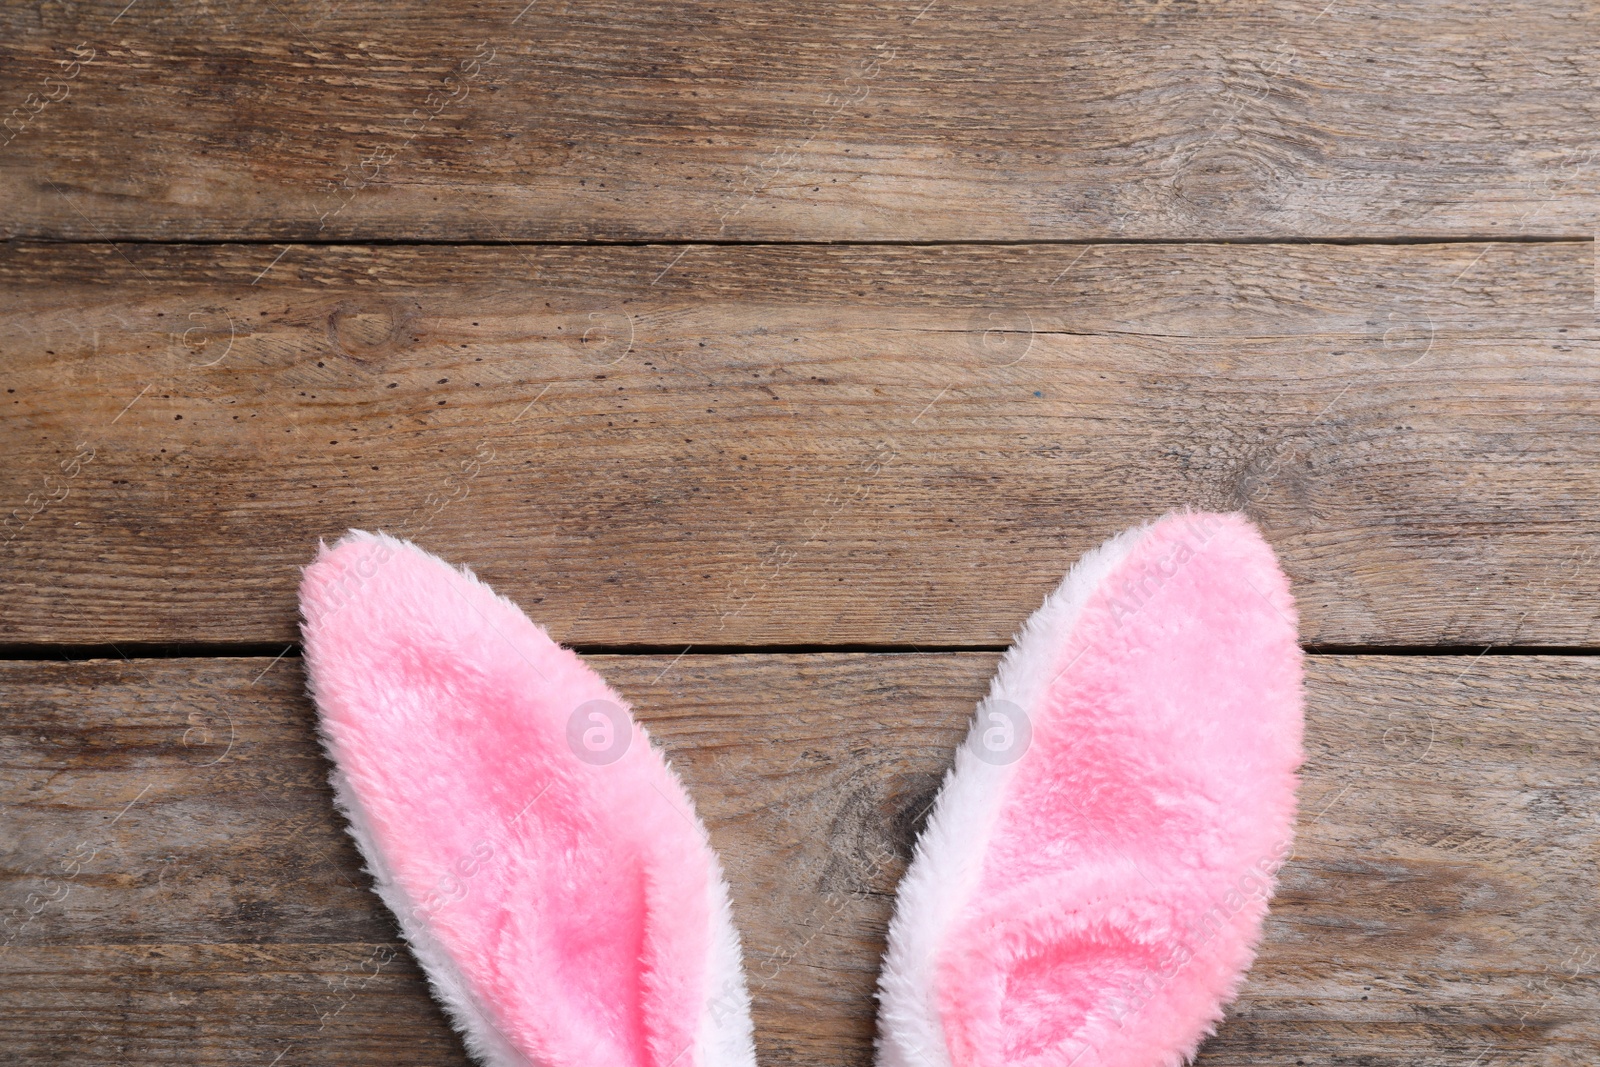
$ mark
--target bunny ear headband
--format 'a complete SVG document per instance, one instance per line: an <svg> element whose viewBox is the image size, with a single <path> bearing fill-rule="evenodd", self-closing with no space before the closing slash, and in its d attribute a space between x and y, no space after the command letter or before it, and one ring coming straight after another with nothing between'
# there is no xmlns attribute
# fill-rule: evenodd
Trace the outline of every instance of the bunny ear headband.
<svg viewBox="0 0 1600 1067"><path fill-rule="evenodd" d="M1252 960L1278 867L1290 855L1302 727L1301 664L1292 597L1270 549L1243 516L1183 512L1126 532L1085 556L1025 626L1001 666L946 779L899 891L880 988L879 1067L1178 1067L1213 1029ZM687 794L615 691L515 607L473 577L402 540L352 531L307 568L301 592L307 665L337 797L378 889L472 1053L490 1067L754 1067L749 1005L725 881Z"/></svg>

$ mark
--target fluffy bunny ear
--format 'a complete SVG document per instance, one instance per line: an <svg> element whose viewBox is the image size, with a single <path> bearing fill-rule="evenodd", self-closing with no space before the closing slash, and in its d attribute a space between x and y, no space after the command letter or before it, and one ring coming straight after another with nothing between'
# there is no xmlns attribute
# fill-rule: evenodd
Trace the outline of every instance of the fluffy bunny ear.
<svg viewBox="0 0 1600 1067"><path fill-rule="evenodd" d="M339 805L385 901L474 1056L492 1067L754 1067L747 996L726 884L687 794L615 691L517 609L471 575L395 538L352 531L306 569L301 591L307 666Z"/></svg>
<svg viewBox="0 0 1600 1067"><path fill-rule="evenodd" d="M1290 854L1302 731L1302 662L1292 597L1268 545L1241 515L1185 513L1122 534L1084 557L1025 627L1006 656L937 800L899 893L880 988L879 1067L1178 1067L1212 1031L1252 961L1277 869Z"/></svg>

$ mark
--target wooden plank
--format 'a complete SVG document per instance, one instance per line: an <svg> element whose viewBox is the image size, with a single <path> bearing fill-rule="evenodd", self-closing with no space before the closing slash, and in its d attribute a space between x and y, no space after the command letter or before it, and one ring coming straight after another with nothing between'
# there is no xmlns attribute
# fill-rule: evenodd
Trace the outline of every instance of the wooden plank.
<svg viewBox="0 0 1600 1067"><path fill-rule="evenodd" d="M569 0L555 5L299 0L239 7L99 0L69 5L9 5L0 16L0 204L0 235L72 238L498 240L678 239L883 240L1418 236L1591 236L1595 229L1600 147L1592 52L1600 15L1586 0L1515 0L1488 10L1465 0L1262 3L1212 0L874 0L791 8L728 0Z"/></svg>
<svg viewBox="0 0 1600 1067"><path fill-rule="evenodd" d="M402 944L392 939L372 944L135 944L14 947L0 951L0 980L5 986L0 1013L6 1024L5 1049L23 1063L267 1065L306 1064L437 1067L471 1063L427 989L422 973Z"/></svg>
<svg viewBox="0 0 1600 1067"><path fill-rule="evenodd" d="M10 1053L27 1061L265 1063L290 1048L282 1062L360 1065L465 1062L362 872L333 809L296 658L3 663L0 796L0 1013ZM1259 961L1201 1064L1580 1065L1600 1056L1600 952L1595 693L1600 663L1587 657L1310 657L1308 735L1297 852L1285 869ZM762 1063L869 1063L873 986L893 894L916 830L997 657L968 654L593 656L590 661L627 694L686 780L728 868L755 998Z"/></svg>
<svg viewBox="0 0 1600 1067"><path fill-rule="evenodd" d="M1593 311L1593 244L1326 246L374 248L12 245L0 252L0 502L0 642L293 642L295 582L318 542L353 526L391 530L474 568L567 641L592 646L1001 645L1079 554L1114 532L1173 507L1245 508L1287 561L1311 645L1595 645L1600 484L1600 349Z"/></svg>

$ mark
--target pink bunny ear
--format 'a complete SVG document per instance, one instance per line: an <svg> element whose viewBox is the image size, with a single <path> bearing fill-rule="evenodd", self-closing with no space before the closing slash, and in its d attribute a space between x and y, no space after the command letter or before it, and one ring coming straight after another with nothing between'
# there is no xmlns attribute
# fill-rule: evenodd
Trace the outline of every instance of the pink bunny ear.
<svg viewBox="0 0 1600 1067"><path fill-rule="evenodd" d="M1269 547L1243 516L1187 513L1126 532L1085 556L1027 624L1004 660L940 794L899 892L880 989L879 1067L1178 1067L1212 1031L1252 960L1278 867L1290 855L1302 730L1302 666L1292 597Z"/></svg>
<svg viewBox="0 0 1600 1067"><path fill-rule="evenodd" d="M630 716L625 702L574 654L474 577L403 541L353 530L307 568L301 589L306 660L336 795L377 886L474 1056L492 1067L754 1067L748 1002L727 890L707 837L681 784Z"/></svg>

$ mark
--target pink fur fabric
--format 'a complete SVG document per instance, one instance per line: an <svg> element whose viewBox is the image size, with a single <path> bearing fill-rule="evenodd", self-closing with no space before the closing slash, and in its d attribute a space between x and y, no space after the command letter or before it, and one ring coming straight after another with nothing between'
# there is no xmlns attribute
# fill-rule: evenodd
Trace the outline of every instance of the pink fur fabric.
<svg viewBox="0 0 1600 1067"><path fill-rule="evenodd" d="M940 794L899 893L880 990L879 1067L1175 1067L1194 1055L1237 992L1254 955L1278 868L1291 853L1302 730L1302 665L1293 600L1269 546L1242 515L1184 513L1126 532L1085 557L1026 625L1004 660Z"/></svg>
<svg viewBox="0 0 1600 1067"><path fill-rule="evenodd" d="M627 703L573 653L470 574L395 538L353 530L306 569L301 590L306 661L337 798L380 892L474 1055L492 1067L752 1067L754 1059L746 992L725 884L706 835L680 782L627 712Z"/></svg>

